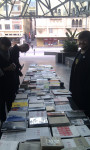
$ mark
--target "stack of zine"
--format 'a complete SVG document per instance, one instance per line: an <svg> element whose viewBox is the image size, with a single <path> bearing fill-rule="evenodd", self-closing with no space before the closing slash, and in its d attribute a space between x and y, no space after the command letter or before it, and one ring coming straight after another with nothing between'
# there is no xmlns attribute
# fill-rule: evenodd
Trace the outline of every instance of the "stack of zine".
<svg viewBox="0 0 90 150"><path fill-rule="evenodd" d="M10 111L7 116L7 118L5 122L3 123L1 131L4 132L11 132L16 131L20 132L21 131L25 131L27 126L27 119L26 112L20 111Z"/></svg>
<svg viewBox="0 0 90 150"><path fill-rule="evenodd" d="M20 86L18 93L16 96L16 98L12 104L12 106L11 111L7 114L7 118L5 122L2 124L2 129L1 127L2 134L0 144L0 150L85 150L90 147L90 119L85 115L83 111L77 110L73 110L74 108L73 103L71 103L72 97L71 98L71 93L68 89L62 88L60 84L61 84L60 76L57 76L56 72L55 71L51 65L41 65L34 64L30 65L21 85Z"/></svg>

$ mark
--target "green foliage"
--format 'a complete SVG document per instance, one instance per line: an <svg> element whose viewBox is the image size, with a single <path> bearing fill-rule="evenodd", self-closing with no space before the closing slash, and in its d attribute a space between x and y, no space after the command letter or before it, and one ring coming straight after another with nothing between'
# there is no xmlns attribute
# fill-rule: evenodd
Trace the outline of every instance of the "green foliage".
<svg viewBox="0 0 90 150"><path fill-rule="evenodd" d="M77 43L75 39L76 35L77 37L76 33L77 29L76 29L73 34L72 31L69 29L65 29L67 30L66 35L67 37L65 41L64 40L64 44L63 47L65 52L77 52L78 48Z"/></svg>

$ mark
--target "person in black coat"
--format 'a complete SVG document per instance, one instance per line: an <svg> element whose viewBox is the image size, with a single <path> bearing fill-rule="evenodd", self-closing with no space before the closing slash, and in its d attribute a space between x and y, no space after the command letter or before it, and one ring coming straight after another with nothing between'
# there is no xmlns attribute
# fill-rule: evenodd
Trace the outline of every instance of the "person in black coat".
<svg viewBox="0 0 90 150"><path fill-rule="evenodd" d="M5 105L6 102L7 110L10 111L12 103L13 99L14 101L15 95L15 72L14 72L16 68L16 66L10 58L10 55L9 48L11 45L11 43L9 39L5 37L4 37L0 39L0 119L1 121L5 121L6 118Z"/></svg>
<svg viewBox="0 0 90 150"><path fill-rule="evenodd" d="M83 110L86 114L86 115L90 117L90 32L88 31L83 31L79 34L78 39L78 43L80 48L82 48L78 52L76 56L72 65L70 79L70 90L72 93L72 97L74 101L80 110Z"/></svg>
<svg viewBox="0 0 90 150"><path fill-rule="evenodd" d="M14 64L16 65L15 76L16 76L15 79L16 80L15 83L16 83L15 86L15 92L18 93L18 91L20 83L19 76L22 76L23 75L21 71L22 67L20 64L19 59L19 53L21 52L22 53L26 53L29 49L29 45L26 43L23 44L19 46L17 45L15 45L9 49L10 51L10 56L12 61L13 59Z"/></svg>

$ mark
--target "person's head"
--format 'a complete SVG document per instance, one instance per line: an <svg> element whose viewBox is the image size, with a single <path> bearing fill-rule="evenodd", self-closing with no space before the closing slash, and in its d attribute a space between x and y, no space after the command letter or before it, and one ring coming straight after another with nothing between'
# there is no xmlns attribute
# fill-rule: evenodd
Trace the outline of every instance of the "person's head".
<svg viewBox="0 0 90 150"><path fill-rule="evenodd" d="M82 49L80 50L86 51L89 47L90 49L90 32L88 31L84 31L80 32L80 33L78 37L79 47Z"/></svg>
<svg viewBox="0 0 90 150"><path fill-rule="evenodd" d="M29 45L26 43L23 44L19 46L21 52L23 53L28 51L29 49Z"/></svg>
<svg viewBox="0 0 90 150"><path fill-rule="evenodd" d="M11 40L10 42L9 38L5 37L1 37L3 38L0 38L0 48L5 51L9 50L10 46L11 46Z"/></svg>

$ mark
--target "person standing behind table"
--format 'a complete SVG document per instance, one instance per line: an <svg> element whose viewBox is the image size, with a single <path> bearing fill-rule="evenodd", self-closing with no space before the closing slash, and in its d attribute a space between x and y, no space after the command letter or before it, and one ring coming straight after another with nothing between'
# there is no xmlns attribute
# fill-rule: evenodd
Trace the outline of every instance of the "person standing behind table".
<svg viewBox="0 0 90 150"><path fill-rule="evenodd" d="M5 121L6 117L5 106L5 102L7 106L7 110L9 111L11 107L12 103L12 102L14 99L14 93L15 95L14 90L15 92L14 87L15 80L14 76L14 72L16 67L14 63L12 61L11 63L9 49L11 45L11 43L9 39L5 37L4 37L0 39L0 119L1 121Z"/></svg>
<svg viewBox="0 0 90 150"><path fill-rule="evenodd" d="M21 52L22 53L26 53L29 49L29 45L26 43L23 44L19 46L18 45L14 45L14 46L10 48L10 54L11 58L15 64L16 65L15 76L16 74L16 79L15 92L18 93L18 91L20 83L19 76L22 76L23 75L21 71L22 67L20 64L19 59L19 53Z"/></svg>
<svg viewBox="0 0 90 150"><path fill-rule="evenodd" d="M74 101L79 108L80 109L84 111L86 115L90 117L90 32L88 31L84 31L80 32L80 33L78 37L78 44L81 49L77 54L72 65L71 71L70 82L70 90L72 93L72 97Z"/></svg>

